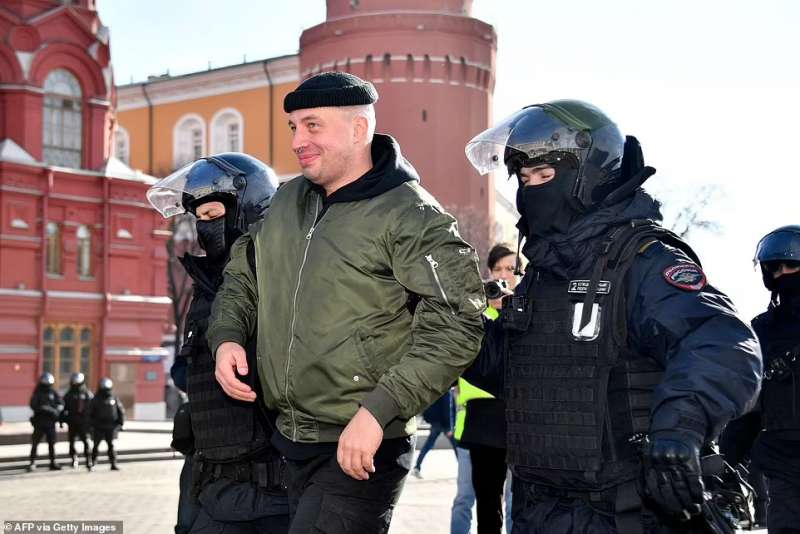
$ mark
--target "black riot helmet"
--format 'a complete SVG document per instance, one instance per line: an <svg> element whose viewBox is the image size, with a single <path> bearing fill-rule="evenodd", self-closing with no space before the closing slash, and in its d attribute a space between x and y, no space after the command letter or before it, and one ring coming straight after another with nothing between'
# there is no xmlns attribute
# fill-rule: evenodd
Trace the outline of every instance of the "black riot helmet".
<svg viewBox="0 0 800 534"><path fill-rule="evenodd" d="M55 379L53 374L49 372L44 372L40 377L39 381L39 385L46 386L50 387L54 385Z"/></svg>
<svg viewBox="0 0 800 534"><path fill-rule="evenodd" d="M776 291L780 289L773 274L774 269L781 264L795 265L800 266L800 225L790 225L778 228L764 236L758 243L753 261L760 264L764 285L771 291Z"/></svg>
<svg viewBox="0 0 800 534"><path fill-rule="evenodd" d="M185 212L193 213L199 204L217 200L222 202L230 214L227 218L233 230L243 233L247 231L250 225L263 217L278 186L277 178L271 168L257 159L242 153L229 152L199 159L186 165L155 184L147 191L147 199L166 219Z"/></svg>
<svg viewBox="0 0 800 534"><path fill-rule="evenodd" d="M76 372L71 375L70 380L70 386L77 387L82 386L85 382L85 375L81 372Z"/></svg>
<svg viewBox="0 0 800 534"><path fill-rule="evenodd" d="M467 144L465 151L472 165L482 174L505 167L510 175L518 173L521 168L545 164L553 165L570 160L569 166L577 170L571 174L570 203L577 212L587 212L602 203L612 204L630 194L655 172L652 168L644 167L641 149L636 139L632 137L625 138L615 123L596 106L576 100L559 100L552 102L528 106L510 116L497 125L479 134Z"/></svg>
<svg viewBox="0 0 800 534"><path fill-rule="evenodd" d="M110 378L106 377L104 377L100 379L98 387L100 391L110 392L112 390L113 386L113 382Z"/></svg>

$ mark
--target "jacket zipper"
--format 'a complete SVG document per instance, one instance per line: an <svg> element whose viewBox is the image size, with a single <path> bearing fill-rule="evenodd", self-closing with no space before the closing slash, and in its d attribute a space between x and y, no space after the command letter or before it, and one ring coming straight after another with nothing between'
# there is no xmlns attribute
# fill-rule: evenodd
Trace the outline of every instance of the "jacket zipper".
<svg viewBox="0 0 800 534"><path fill-rule="evenodd" d="M297 298L301 284L302 274L307 258L308 252L313 234L316 227L320 221L317 218L319 214L319 197L316 198L314 221L305 238L307 242L305 248L303 258L298 273L298 277L293 299L293 309L292 320L290 330L290 340L288 350L284 395L290 408L292 423L292 441L296 441L297 437L297 429L294 408L288 394L289 384L289 372L291 361L292 349L294 341L294 335L297 312Z"/></svg>
<svg viewBox="0 0 800 534"><path fill-rule="evenodd" d="M456 311L449 301L444 290L439 278L436 268L438 267L438 262L435 261L431 254L424 256L430 265L435 281L444 300L450 309L452 315L456 315Z"/></svg>

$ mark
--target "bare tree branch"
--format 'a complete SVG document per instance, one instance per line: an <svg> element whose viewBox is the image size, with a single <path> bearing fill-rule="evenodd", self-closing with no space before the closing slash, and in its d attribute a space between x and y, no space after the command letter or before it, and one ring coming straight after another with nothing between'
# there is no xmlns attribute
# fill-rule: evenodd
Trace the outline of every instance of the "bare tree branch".
<svg viewBox="0 0 800 534"><path fill-rule="evenodd" d="M719 185L704 185L694 192L692 197L678 207L672 208L673 204L669 201L664 204L667 209L665 215L665 225L672 231L682 238L687 239L691 232L697 230L703 230L718 234L723 230L719 222L709 219L708 212L711 205L720 198L721 192ZM674 195L669 195L677 205L678 200Z"/></svg>

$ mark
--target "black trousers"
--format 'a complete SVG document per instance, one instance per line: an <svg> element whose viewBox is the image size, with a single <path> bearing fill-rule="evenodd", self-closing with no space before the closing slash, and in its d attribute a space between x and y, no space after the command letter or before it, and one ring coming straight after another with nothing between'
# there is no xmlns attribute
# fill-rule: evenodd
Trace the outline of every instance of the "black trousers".
<svg viewBox="0 0 800 534"><path fill-rule="evenodd" d="M192 469L192 464L193 454L187 454L179 477L179 497L177 515L177 521L174 530L174 534L188 534L190 531L198 515L200 507L196 501L191 495Z"/></svg>
<svg viewBox="0 0 800 534"><path fill-rule="evenodd" d="M626 534L617 528L617 518L614 512L615 502L593 501L587 498L550 496L537 491L536 487L519 480L515 475L513 483L512 506L513 534ZM709 534L709 528L701 517L686 523L668 525L645 509L636 520L645 534Z"/></svg>
<svg viewBox="0 0 800 534"><path fill-rule="evenodd" d="M112 466L116 464L116 455L113 443L116 431L114 428L110 429L94 428L92 436L93 441L92 458L93 462L96 462L98 455L99 446L101 441L106 441L108 449L108 456Z"/></svg>
<svg viewBox="0 0 800 534"><path fill-rule="evenodd" d="M269 491L259 488L248 482L239 482L223 477L205 485L199 495L199 509L190 530L190 534L287 534L289 526L288 504L286 494L280 491Z"/></svg>
<svg viewBox="0 0 800 534"><path fill-rule="evenodd" d="M477 529L479 534L501 534L503 522L502 502L507 469L506 462L506 449L476 445L469 445L472 472L472 483L476 500Z"/></svg>
<svg viewBox="0 0 800 534"><path fill-rule="evenodd" d="M288 516L286 515L264 517L256 520L239 522L221 522L213 519L204 509L200 509L199 513L193 524L191 531L192 534L285 534L288 530Z"/></svg>
<svg viewBox="0 0 800 534"><path fill-rule="evenodd" d="M410 469L413 453L414 437L385 440L379 448L374 458L376 472L370 474L369 480L355 480L344 473L338 464L335 452L317 455L305 460L287 460L287 477L291 523L288 534L384 534L388 531L393 510L402 490L404 481Z"/></svg>
<svg viewBox="0 0 800 534"><path fill-rule="evenodd" d="M85 457L88 464L90 453L90 449L88 439L88 433L86 427L79 425L68 425L68 431L69 453L74 460L77 456L77 451L75 445L75 440L78 439L83 443Z"/></svg>
<svg viewBox="0 0 800 534"><path fill-rule="evenodd" d="M800 534L800 483L797 482L793 484L783 479L768 477L769 500L767 518L767 527L769 534Z"/></svg>
<svg viewBox="0 0 800 534"><path fill-rule="evenodd" d="M34 430L32 436L32 445L30 455L31 464L36 460L38 445L44 437L46 437L50 462L55 464L55 451L56 433L55 424L42 426L34 426Z"/></svg>

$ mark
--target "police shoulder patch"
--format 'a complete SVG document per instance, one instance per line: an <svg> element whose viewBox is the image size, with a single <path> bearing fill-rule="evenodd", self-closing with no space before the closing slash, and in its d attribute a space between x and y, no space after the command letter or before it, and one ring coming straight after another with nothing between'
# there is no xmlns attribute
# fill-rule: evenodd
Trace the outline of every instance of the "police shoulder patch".
<svg viewBox="0 0 800 534"><path fill-rule="evenodd" d="M669 266L662 272L665 279L669 284L684 290L691 291L698 291L704 288L707 282L705 274L700 267L692 263L683 263Z"/></svg>

